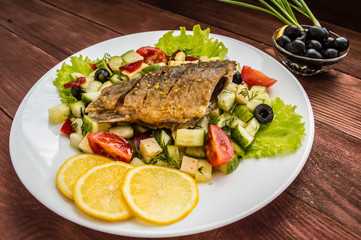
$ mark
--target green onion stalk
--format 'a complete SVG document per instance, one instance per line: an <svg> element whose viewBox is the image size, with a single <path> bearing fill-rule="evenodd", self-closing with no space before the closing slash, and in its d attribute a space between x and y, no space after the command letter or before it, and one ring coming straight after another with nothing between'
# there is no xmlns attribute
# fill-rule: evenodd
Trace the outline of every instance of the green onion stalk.
<svg viewBox="0 0 361 240"><path fill-rule="evenodd" d="M252 4L231 0L219 0L219 1L240 6L250 8L256 10L262 11L272 15L278 18L283 22L288 25L294 25L298 26L302 31L303 29L296 19L293 9L297 11L305 16L311 20L315 26L321 26L319 22L315 17L307 5L304 0L292 0L292 2L285 0L269 0L269 2L266 0L256 0L261 3L264 7L257 6Z"/></svg>

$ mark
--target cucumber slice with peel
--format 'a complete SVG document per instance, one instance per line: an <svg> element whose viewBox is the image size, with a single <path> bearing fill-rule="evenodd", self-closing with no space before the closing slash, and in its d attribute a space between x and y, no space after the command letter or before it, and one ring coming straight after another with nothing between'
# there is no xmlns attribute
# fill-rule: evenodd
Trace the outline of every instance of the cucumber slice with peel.
<svg viewBox="0 0 361 240"><path fill-rule="evenodd" d="M202 129L177 129L175 136L175 145L181 146L192 147L197 147L204 146L205 140L205 131Z"/></svg>

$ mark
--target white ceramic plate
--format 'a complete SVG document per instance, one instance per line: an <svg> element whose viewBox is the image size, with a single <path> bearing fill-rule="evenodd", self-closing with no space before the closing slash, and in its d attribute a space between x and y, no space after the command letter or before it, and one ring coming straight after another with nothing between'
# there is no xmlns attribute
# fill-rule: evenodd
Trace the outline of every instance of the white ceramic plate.
<svg viewBox="0 0 361 240"><path fill-rule="evenodd" d="M84 215L75 205L72 201L63 196L56 186L55 179L57 171L67 158L79 153L70 147L68 138L60 134L60 125L55 126L48 123L48 109L60 103L60 99L56 89L52 83L56 75L56 70L61 67L62 61L48 72L36 83L23 100L15 116L11 130L10 141L10 152L13 165L20 179L27 189L43 204L51 210L69 220L92 229L119 235L139 237L166 237L193 234L217 228L237 221L257 211L273 200L287 188L295 178L303 167L308 157L312 146L314 133L314 122L312 110L309 100L303 88L294 76L278 62L263 52L249 45L231 38L213 34L212 36L223 42L229 50L228 58L236 61L243 65L248 65L265 73L279 81L270 90L271 98L279 96L288 104L297 105L297 112L303 116L307 135L302 142L303 146L295 153L282 157L263 159L249 159L242 161L236 171L229 175L215 174L211 183L199 184L199 202L195 209L184 219L174 224L166 226L158 226L146 224L136 219L115 223L109 223L96 220ZM105 41L85 49L76 54L90 57L90 59L102 58L104 54L119 55L131 49L136 49L143 46L153 46L166 31L157 31L129 35ZM68 57L65 61L70 62Z"/></svg>

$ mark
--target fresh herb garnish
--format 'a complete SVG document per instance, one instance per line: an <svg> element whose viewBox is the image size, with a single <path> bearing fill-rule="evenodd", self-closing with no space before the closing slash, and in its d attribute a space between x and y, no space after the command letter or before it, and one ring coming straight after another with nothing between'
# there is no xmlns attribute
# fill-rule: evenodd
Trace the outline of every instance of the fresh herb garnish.
<svg viewBox="0 0 361 240"><path fill-rule="evenodd" d="M302 31L303 29L298 22L294 13L292 9L294 9L308 18L312 21L315 26L321 26L319 22L308 7L304 0L293 0L290 2L287 0L270 0L269 3L265 0L257 0L266 7L262 7L247 3L230 0L219 0L219 1L240 6L249 8L265 12L270 14L278 18L283 22L288 25L294 25L298 26ZM279 11L276 10L278 7Z"/></svg>

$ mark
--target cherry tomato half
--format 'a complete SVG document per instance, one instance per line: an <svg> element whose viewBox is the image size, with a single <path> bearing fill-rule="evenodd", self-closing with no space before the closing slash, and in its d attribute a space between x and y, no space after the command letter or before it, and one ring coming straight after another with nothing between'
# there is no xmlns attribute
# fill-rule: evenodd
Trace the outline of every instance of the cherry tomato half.
<svg viewBox="0 0 361 240"><path fill-rule="evenodd" d="M70 136L71 133L74 133L74 131L72 127L72 123L70 119L68 118L64 123L62 126L60 131L65 134L65 135Z"/></svg>
<svg viewBox="0 0 361 240"><path fill-rule="evenodd" d="M126 140L119 136L113 133L107 132L97 132L86 135L90 146L94 153L112 158L121 161L129 163L133 154L133 150L130 144Z"/></svg>
<svg viewBox="0 0 361 240"><path fill-rule="evenodd" d="M241 73L242 79L244 82L251 86L256 85L268 87L270 87L277 82L277 80L269 77L267 76L263 73L250 67L245 65L246 66L243 66Z"/></svg>
<svg viewBox="0 0 361 240"><path fill-rule="evenodd" d="M80 86L86 82L86 78L84 77L80 77L75 81L71 81L67 83L66 83L63 85L65 89L66 88L74 87L78 87Z"/></svg>
<svg viewBox="0 0 361 240"><path fill-rule="evenodd" d="M215 125L211 125L210 124L209 129L208 137L205 149L206 158L209 163L213 166L217 166L222 165L230 161L233 156L234 152L234 150L232 142L230 138L222 129Z"/></svg>
<svg viewBox="0 0 361 240"><path fill-rule="evenodd" d="M143 60L138 60L140 61L133 62L120 67L118 68L121 70L125 70L131 73L135 71L140 68L143 62Z"/></svg>
<svg viewBox="0 0 361 240"><path fill-rule="evenodd" d="M88 64L92 69L93 70L97 70L97 68L96 64L92 63L88 63Z"/></svg>
<svg viewBox="0 0 361 240"><path fill-rule="evenodd" d="M148 64L153 64L163 62L168 62L168 58L166 54L160 49L155 47L151 47L147 46L148 47L143 47L139 48L136 52L142 56L144 57L144 62Z"/></svg>

